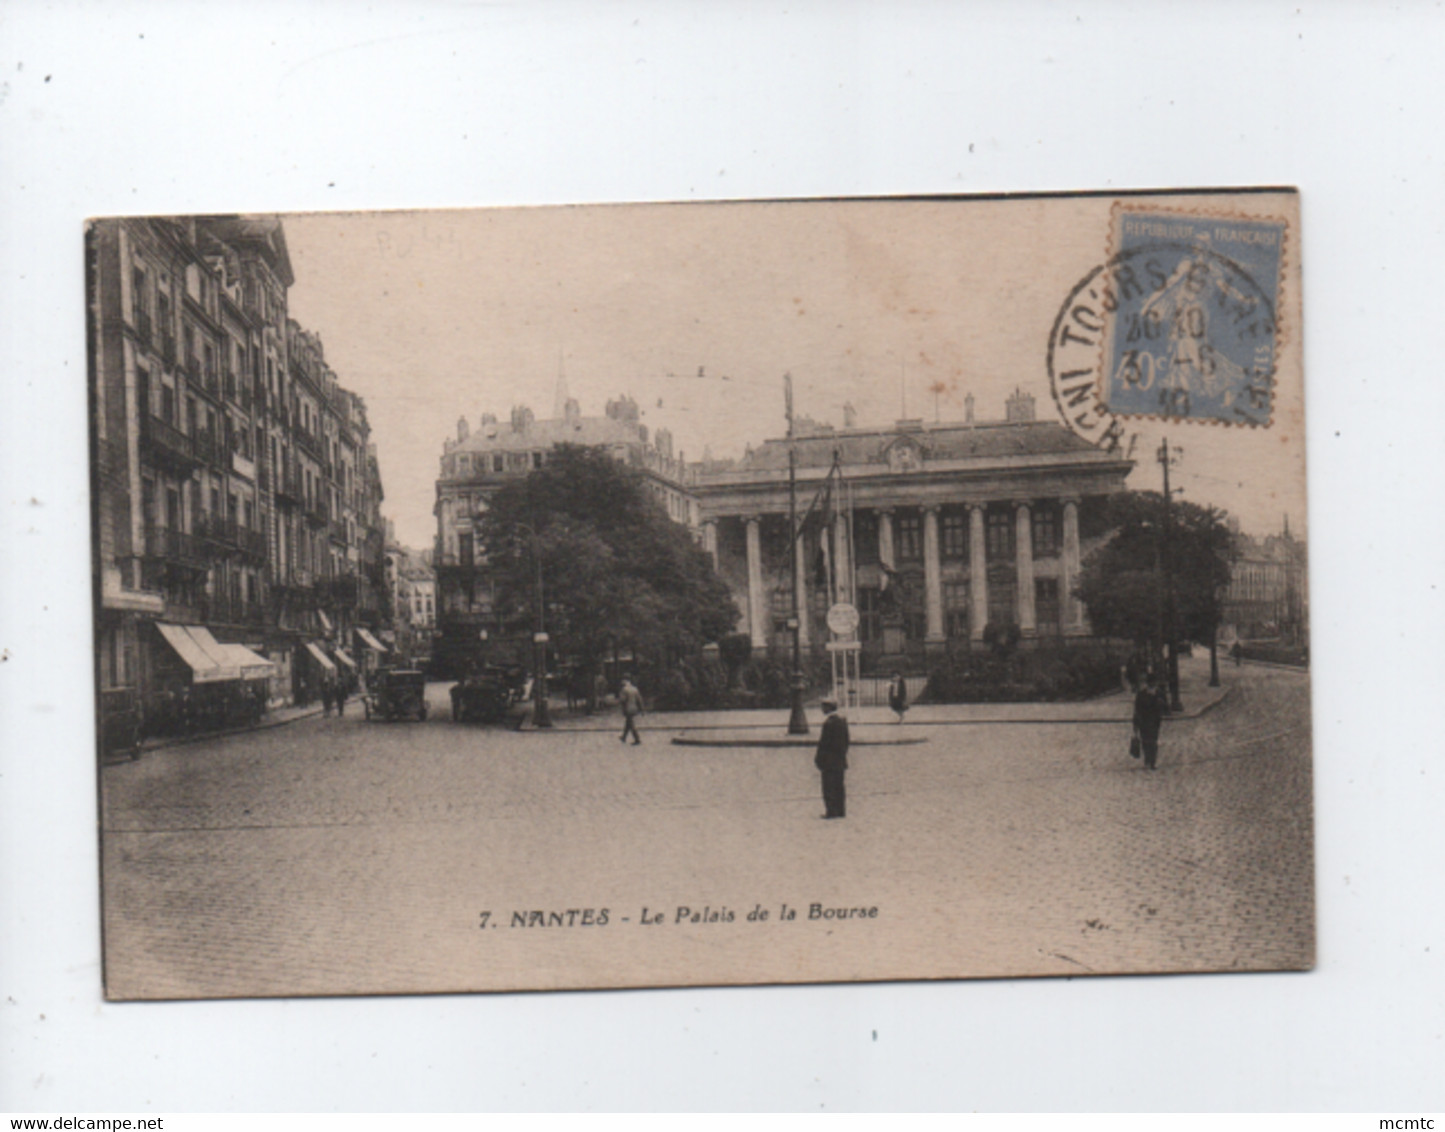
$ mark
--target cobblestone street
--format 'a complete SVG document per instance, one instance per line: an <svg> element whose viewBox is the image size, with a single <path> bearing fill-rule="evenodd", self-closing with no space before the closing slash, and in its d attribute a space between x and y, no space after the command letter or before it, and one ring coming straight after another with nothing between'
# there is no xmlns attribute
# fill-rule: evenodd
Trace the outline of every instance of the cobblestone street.
<svg viewBox="0 0 1445 1132"><path fill-rule="evenodd" d="M674 747L664 717L647 716L642 747L622 746L609 730L510 733L455 724L447 718L445 685L432 686L433 712L426 724L365 723L359 712L159 751L103 769L103 845L107 984L113 997L229 996L873 978L1290 968L1313 962L1310 745L1307 676L1249 666L1223 672L1231 694L1212 712L1166 725L1159 772L1146 773L1127 754L1127 724L909 724L926 744L854 750L847 821L825 823L808 751ZM878 909L873 918L808 919L811 906ZM561 912L569 924L511 925L531 912Z"/></svg>

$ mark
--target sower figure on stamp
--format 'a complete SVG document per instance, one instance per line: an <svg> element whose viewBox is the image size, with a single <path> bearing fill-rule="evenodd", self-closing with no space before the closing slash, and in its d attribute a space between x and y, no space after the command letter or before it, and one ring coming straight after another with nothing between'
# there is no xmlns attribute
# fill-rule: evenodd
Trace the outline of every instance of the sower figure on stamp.
<svg viewBox="0 0 1445 1132"><path fill-rule="evenodd" d="M1134 706L1133 725L1140 739L1145 769L1156 769L1159 736L1163 718L1169 712L1168 700L1163 688L1161 678L1152 674L1142 683L1135 697Z"/></svg>
<svg viewBox="0 0 1445 1132"><path fill-rule="evenodd" d="M825 806L824 819L844 818L846 811L845 778L850 737L848 723L838 712L837 702L828 698L821 704L826 715L815 755L815 765L820 772L823 798Z"/></svg>
<svg viewBox="0 0 1445 1132"><path fill-rule="evenodd" d="M642 713L643 707L641 694L630 678L624 678L619 696L619 702L624 715L624 727L619 740L625 743L629 734L632 736L634 745L640 745L640 738L636 726L636 717Z"/></svg>

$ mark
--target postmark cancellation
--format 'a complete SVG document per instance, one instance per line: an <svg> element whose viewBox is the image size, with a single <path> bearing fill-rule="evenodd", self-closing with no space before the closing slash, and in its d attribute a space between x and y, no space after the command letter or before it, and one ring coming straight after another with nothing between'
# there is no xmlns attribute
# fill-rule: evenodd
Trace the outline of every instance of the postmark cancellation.
<svg viewBox="0 0 1445 1132"><path fill-rule="evenodd" d="M1112 209L1109 258L1080 282L1060 309L1050 346L1051 381L1061 411L1076 431L1106 445L1123 433L1122 417L1172 420L1266 428L1273 419L1277 366L1283 331L1279 316L1289 223L1282 219L1118 206Z"/></svg>

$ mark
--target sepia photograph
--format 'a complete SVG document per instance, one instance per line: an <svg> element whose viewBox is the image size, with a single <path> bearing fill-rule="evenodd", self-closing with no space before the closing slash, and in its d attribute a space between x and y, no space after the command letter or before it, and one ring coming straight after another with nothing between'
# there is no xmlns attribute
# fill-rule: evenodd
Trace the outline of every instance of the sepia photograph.
<svg viewBox="0 0 1445 1132"><path fill-rule="evenodd" d="M417 211L113 216L90 220L84 232L104 993L114 1001L1307 970L1316 962L1300 195L1288 188L584 205Z"/></svg>

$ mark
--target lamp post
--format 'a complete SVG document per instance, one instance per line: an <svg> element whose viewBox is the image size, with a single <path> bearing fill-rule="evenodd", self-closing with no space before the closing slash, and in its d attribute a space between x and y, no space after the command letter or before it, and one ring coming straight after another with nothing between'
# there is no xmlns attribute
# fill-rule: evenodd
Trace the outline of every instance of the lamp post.
<svg viewBox="0 0 1445 1132"><path fill-rule="evenodd" d="M545 608L542 563L539 547L540 538L536 529L527 524L518 522L516 526L528 532L532 539L532 554L536 567L536 628L533 635L536 671L533 688L534 704L533 724L539 729L552 728L547 685L547 646L549 638L545 625Z"/></svg>
<svg viewBox="0 0 1445 1132"><path fill-rule="evenodd" d="M790 374L784 374L789 452L789 528L791 548L792 587L791 616L788 623L791 634L793 671L790 688L790 715L787 733L795 735L808 735L809 728L803 703L805 681L801 666L800 632L803 603L801 592L802 574L799 560L802 553L797 520L796 483L796 450L794 439L792 380Z"/></svg>
<svg viewBox="0 0 1445 1132"><path fill-rule="evenodd" d="M1173 579L1172 546L1172 493L1169 480L1169 469L1172 461L1167 436L1162 442L1157 456L1163 470L1164 519L1164 531L1163 577L1166 605L1166 621L1169 634L1168 649L1168 680L1171 712L1182 711L1179 684L1178 653L1179 629ZM1175 455L1180 455L1183 451L1176 448Z"/></svg>

